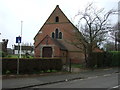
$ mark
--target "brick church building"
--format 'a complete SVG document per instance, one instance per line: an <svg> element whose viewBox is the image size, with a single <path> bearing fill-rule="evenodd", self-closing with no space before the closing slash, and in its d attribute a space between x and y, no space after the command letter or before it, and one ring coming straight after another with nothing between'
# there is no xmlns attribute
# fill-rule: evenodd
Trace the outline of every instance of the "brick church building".
<svg viewBox="0 0 120 90"><path fill-rule="evenodd" d="M35 55L35 57L52 57L50 58L58 57L62 58L64 64L68 62L69 59L71 59L72 63L80 63L84 62L84 55L82 51L73 45L68 42L73 41L74 41L74 33L79 30L71 23L71 22L62 11L59 7L58 4L52 13L41 28L38 32L34 38Z"/></svg>

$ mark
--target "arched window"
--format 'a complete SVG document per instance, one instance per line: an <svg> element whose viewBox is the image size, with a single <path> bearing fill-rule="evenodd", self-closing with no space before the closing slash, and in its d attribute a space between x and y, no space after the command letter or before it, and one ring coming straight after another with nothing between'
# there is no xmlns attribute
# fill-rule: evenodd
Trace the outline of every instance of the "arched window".
<svg viewBox="0 0 120 90"><path fill-rule="evenodd" d="M55 36L55 33L53 31L52 33L52 37L54 40Z"/></svg>
<svg viewBox="0 0 120 90"><path fill-rule="evenodd" d="M55 38L58 39L58 35L59 37L58 32L59 32L57 28L55 31Z"/></svg>
<svg viewBox="0 0 120 90"><path fill-rule="evenodd" d="M59 17L57 15L55 18L55 22L59 22Z"/></svg>
<svg viewBox="0 0 120 90"><path fill-rule="evenodd" d="M62 39L62 32L59 32L59 39Z"/></svg>

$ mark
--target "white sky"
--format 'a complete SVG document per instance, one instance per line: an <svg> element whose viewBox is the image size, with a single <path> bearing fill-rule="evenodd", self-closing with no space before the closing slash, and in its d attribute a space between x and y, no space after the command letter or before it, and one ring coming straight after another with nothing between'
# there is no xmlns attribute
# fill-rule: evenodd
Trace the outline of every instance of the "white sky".
<svg viewBox="0 0 120 90"><path fill-rule="evenodd" d="M16 37L20 35L21 29L21 21L23 21L23 31L22 36L23 34L22 42L27 43L32 43L33 45L34 41L33 38L37 33L38 31L42 26L46 20L50 15L56 6L56 5L60 5L59 6L65 14L70 20L76 15L78 11L83 9L88 3L93 2L94 2L97 7L100 8L105 8L106 10L106 11L111 9L113 8L117 9L119 0L0 0L0 34L1 32L0 39L1 42L1 39L9 39L8 46L8 47L12 47L12 45L16 44L15 41L16 41Z"/></svg>

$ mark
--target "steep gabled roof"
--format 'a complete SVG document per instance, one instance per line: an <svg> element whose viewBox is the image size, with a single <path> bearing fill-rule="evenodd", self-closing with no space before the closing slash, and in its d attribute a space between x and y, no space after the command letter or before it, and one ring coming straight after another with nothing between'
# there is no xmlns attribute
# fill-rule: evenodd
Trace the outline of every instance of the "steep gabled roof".
<svg viewBox="0 0 120 90"><path fill-rule="evenodd" d="M68 23L71 23L75 27L59 7L59 5L56 6L56 7L40 29L34 38L34 40L36 37L45 25L45 24L49 24L48 20L49 21L49 19L52 17L52 15L56 13L56 11L63 14L62 15L66 18L66 20ZM58 11L57 11L58 10Z"/></svg>
<svg viewBox="0 0 120 90"><path fill-rule="evenodd" d="M42 31L45 26L45 25L48 25L48 24L60 24L63 23L64 25L65 23L71 24L71 26L73 26L73 28L76 28L74 30L76 30L76 32L80 35L81 38L82 38L83 42L86 42L84 41L84 37L82 36L81 32L79 31L78 28L74 26L73 23L67 18L67 16L63 13L62 10L59 8L59 5L56 6L56 8L53 11L44 24L38 32L34 38L34 40L41 30ZM53 19L55 19L55 16L59 15L58 16L60 15L60 18L62 18L60 20L62 20L62 21L56 23ZM41 40L40 40L36 43L35 47L37 47L41 43ZM63 44L62 42L62 45L66 46L66 49L68 44L65 43ZM70 44L69 46L71 46ZM61 43L61 42L58 42ZM63 18L65 18L63 19ZM52 20L53 20L53 21ZM52 22L51 21L52 21ZM43 37L44 38L44 37ZM42 39L43 40L43 39ZM64 44L65 44L65 45ZM74 50L74 49L73 50Z"/></svg>

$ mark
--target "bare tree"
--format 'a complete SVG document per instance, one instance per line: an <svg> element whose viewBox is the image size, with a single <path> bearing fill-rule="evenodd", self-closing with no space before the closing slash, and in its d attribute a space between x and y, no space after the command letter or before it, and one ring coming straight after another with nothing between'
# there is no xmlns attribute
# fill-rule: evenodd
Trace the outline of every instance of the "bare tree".
<svg viewBox="0 0 120 90"><path fill-rule="evenodd" d="M93 65L92 61L93 63L92 58L92 53L94 49L100 45L101 45L101 44L106 38L106 34L108 33L109 29L107 29L108 25L109 18L111 15L116 13L116 10L111 9L111 10L105 13L104 9L103 8L98 10L99 9L96 9L93 5L93 3L92 3L88 5L84 10L85 11L79 12L78 13L75 17L75 18L77 17L78 18L79 16L79 19L77 27L79 30L79 34L75 35L76 37L75 39L79 41L80 42L75 43L77 42L73 42L73 43L76 47L80 48L82 44L82 49L84 49L85 55L87 58L86 57L86 62L88 67L92 67L93 66L92 63Z"/></svg>
<svg viewBox="0 0 120 90"><path fill-rule="evenodd" d="M107 51L115 51L115 46L114 42L112 42L108 41L108 42L104 44L104 50Z"/></svg>
<svg viewBox="0 0 120 90"><path fill-rule="evenodd" d="M3 39L2 42L3 40L2 45L2 51L7 54L7 49L8 39Z"/></svg>

